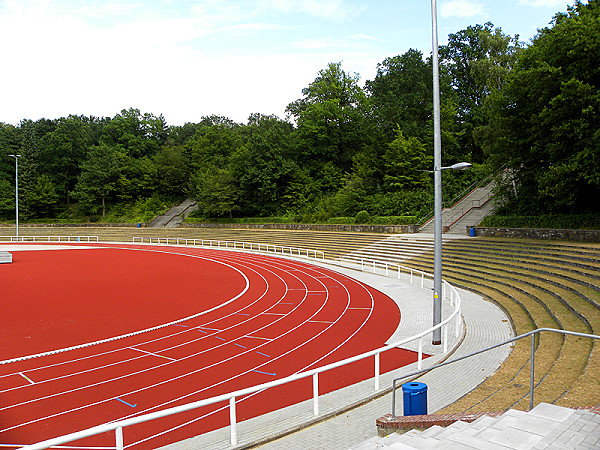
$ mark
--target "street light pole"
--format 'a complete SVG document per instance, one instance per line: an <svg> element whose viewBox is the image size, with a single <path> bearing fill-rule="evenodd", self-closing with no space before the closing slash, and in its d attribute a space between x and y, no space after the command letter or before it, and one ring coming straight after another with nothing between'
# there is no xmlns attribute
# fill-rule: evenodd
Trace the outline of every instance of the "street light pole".
<svg viewBox="0 0 600 450"><path fill-rule="evenodd" d="M433 76L433 102L434 124L434 278L433 301L433 326L437 325L441 322L442 312L442 300L441 296L442 288L442 200L441 159L441 130L440 107L439 76L438 43L437 20L437 7L436 0L431 0L432 24L432 54ZM441 328L437 328L433 333L432 340L433 345L441 345Z"/></svg>
<svg viewBox="0 0 600 450"><path fill-rule="evenodd" d="M11 157L15 158L15 180L16 184L15 188L16 206L16 239L18 242L19 238L19 204L18 181L18 158L22 157L21 156L21 155L14 154L10 154L9 157Z"/></svg>

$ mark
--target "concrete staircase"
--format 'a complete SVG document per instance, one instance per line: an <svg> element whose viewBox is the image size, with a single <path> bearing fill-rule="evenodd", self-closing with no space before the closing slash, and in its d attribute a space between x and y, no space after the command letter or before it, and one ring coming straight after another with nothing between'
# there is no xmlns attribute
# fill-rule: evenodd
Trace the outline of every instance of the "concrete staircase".
<svg viewBox="0 0 600 450"><path fill-rule="evenodd" d="M184 202L169 209L164 215L158 216L148 224L148 228L175 228L193 211L197 209L197 201L190 199L186 199Z"/></svg>
<svg viewBox="0 0 600 450"><path fill-rule="evenodd" d="M467 234L467 227L476 226L488 215L495 209L495 203L492 190L496 181L492 181L485 186L476 188L461 200L450 208L443 209L442 214L442 225L445 233L462 234ZM421 227L420 233L434 233L434 221L433 217Z"/></svg>
<svg viewBox="0 0 600 450"><path fill-rule="evenodd" d="M353 450L369 450L378 448L395 449L468 449L497 450L518 449L522 450L533 449L585 449L600 448L600 412L598 408L587 410L576 410L545 403L541 403L529 412L510 410L497 417L483 416L470 423L458 421L446 427L435 425L423 431L412 430L403 434L393 433L385 437L376 437L351 448Z"/></svg>

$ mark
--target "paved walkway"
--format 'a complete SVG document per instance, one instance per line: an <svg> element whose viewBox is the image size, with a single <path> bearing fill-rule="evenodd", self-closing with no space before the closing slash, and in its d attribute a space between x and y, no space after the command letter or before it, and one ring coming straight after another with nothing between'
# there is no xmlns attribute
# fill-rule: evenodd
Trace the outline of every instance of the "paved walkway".
<svg viewBox="0 0 600 450"><path fill-rule="evenodd" d="M238 424L238 448L246 448L262 444L260 449L347 449L377 435L375 419L391 412L391 394L385 392L392 384L393 378L416 371L416 363L389 374L381 375L381 392L375 392L373 379L321 396L319 400L320 417L314 417L312 400L288 407ZM484 379L493 374L508 355L510 348L499 348L470 359L446 366L420 377L419 381L427 383L429 414L450 404L479 385ZM401 275L400 279L353 270L348 267L325 265L360 280L384 292L398 303L402 314L400 326L394 336L394 340L410 336L431 326L432 294L430 285L423 288L410 282L409 275ZM508 320L502 311L491 303L472 293L461 290L464 326L459 337L454 337L454 328L449 335L449 348L457 347L453 356L464 355L510 338L513 334ZM165 447L169 450L206 449L231 448L229 426L215 431ZM424 352L435 355L423 361L423 367L427 368L444 359L441 346L433 346L424 344ZM398 394L397 411L402 411L402 396ZM444 304L443 310L446 314L450 311L450 304ZM406 348L416 349L416 344Z"/></svg>

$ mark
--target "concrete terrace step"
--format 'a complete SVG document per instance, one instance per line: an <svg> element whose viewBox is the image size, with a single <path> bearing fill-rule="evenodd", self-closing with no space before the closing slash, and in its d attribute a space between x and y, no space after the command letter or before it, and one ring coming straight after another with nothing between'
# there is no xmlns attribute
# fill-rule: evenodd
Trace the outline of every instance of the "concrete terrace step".
<svg viewBox="0 0 600 450"><path fill-rule="evenodd" d="M389 262L401 262L416 257L433 250L433 240L425 238L416 239L396 236L392 236L388 238L371 244L346 254L341 259L345 261L359 262L361 259L378 260L383 260Z"/></svg>
<svg viewBox="0 0 600 450"><path fill-rule="evenodd" d="M541 402L529 412L510 410L503 414L498 413L482 414L416 416L400 417L393 419L388 415L377 420L378 427L388 432L392 429L391 425L406 425L404 429L415 425L426 430L421 432L414 429L403 434L394 433L383 437L372 438L352 448L352 450L369 450L377 448L402 449L456 448L483 449L517 449L522 450L533 449L537 450L554 448L561 449L585 449L598 448L600 444L600 407L576 410ZM447 424L454 419L453 424Z"/></svg>

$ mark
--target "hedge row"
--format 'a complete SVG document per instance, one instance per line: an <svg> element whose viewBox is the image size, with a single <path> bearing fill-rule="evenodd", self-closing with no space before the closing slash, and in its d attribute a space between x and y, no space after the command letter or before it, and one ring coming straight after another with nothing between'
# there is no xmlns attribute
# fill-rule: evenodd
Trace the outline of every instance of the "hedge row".
<svg viewBox="0 0 600 450"><path fill-rule="evenodd" d="M501 216L495 215L486 217L481 224L482 227L517 228L534 228L557 229L600 229L600 214L583 214L581 215L551 215L529 216Z"/></svg>
<svg viewBox="0 0 600 450"><path fill-rule="evenodd" d="M339 217L331 218L325 223L332 224L363 224L386 225L411 225L417 222L417 218L413 216L372 216L358 213L356 217ZM298 223L293 221L288 217L263 217L241 218L198 218L188 217L186 220L187 223L210 223L233 224L270 224L293 223Z"/></svg>

